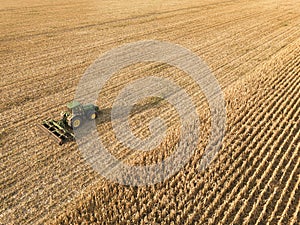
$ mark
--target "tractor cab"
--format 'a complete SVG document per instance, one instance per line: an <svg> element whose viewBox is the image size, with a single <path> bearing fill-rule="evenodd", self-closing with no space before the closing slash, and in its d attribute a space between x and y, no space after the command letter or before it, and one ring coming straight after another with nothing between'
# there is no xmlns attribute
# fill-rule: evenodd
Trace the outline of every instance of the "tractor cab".
<svg viewBox="0 0 300 225"><path fill-rule="evenodd" d="M77 101L73 101L68 103L67 102L67 106L66 104L69 113L78 114L80 114L78 115L82 114L83 110L83 108L82 104Z"/></svg>
<svg viewBox="0 0 300 225"><path fill-rule="evenodd" d="M92 120L96 119L99 109L98 107L92 104L83 105L77 101L73 101L66 104L68 111L63 113L63 119L65 119L67 124L72 128L76 129L76 128L80 127L82 123L86 120Z"/></svg>

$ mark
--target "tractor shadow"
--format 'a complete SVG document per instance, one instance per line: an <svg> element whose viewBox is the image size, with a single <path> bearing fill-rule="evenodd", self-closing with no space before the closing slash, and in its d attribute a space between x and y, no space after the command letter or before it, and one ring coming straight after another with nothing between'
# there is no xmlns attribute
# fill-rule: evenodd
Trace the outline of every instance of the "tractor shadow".
<svg viewBox="0 0 300 225"><path fill-rule="evenodd" d="M160 102L164 100L163 98L157 97L152 97L150 100L145 103L141 104L137 104L133 106L131 111L130 113L131 117L132 115L136 115L153 108L159 106ZM111 122L112 118L111 119L112 108L107 108L103 109L100 109L100 112L96 120L97 125L98 124L101 124L109 122ZM119 117L115 117L114 119L119 119L124 118L125 115L121 113L119 113ZM115 108L116 111L122 112L122 107L118 107L120 108Z"/></svg>
<svg viewBox="0 0 300 225"><path fill-rule="evenodd" d="M76 136L81 138L85 138L89 139L89 137L91 134L91 132L95 132L94 127L94 123L96 122L96 126L101 124L110 123L112 120L111 116L112 108L106 108L104 109L100 109L100 112L95 120L95 121L86 121L82 126L77 129L76 130ZM145 103L141 104L137 104L133 106L131 112L130 111L130 116L139 114L150 109L152 109L155 107L159 107L161 101L165 99L157 97L153 97ZM124 118L126 116L120 112L119 117L114 117L114 120L116 120ZM114 109L116 110L122 110L122 107L118 108ZM118 111L121 112L123 111Z"/></svg>

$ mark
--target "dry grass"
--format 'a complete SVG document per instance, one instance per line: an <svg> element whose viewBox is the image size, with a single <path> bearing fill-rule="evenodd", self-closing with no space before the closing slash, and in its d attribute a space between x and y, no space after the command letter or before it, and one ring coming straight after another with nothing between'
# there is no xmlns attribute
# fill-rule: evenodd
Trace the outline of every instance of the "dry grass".
<svg viewBox="0 0 300 225"><path fill-rule="evenodd" d="M234 1L150 1L87 1L8 1L4 0L0 7L1 29L0 41L1 83L0 120L1 124L0 181L0 224L90 224L94 223L141 224L190 224L196 222L200 224L297 224L299 212L299 119L300 21L299 4L297 0L279 1L272 0ZM155 74L172 80L186 90L194 102L201 121L201 133L196 153L184 169L163 183L146 187L129 187L111 183L99 175L86 164L74 142L59 147L38 132L34 124L48 117L58 117L66 102L72 100L79 80L87 67L100 55L112 48L126 43L146 39L155 39L178 43L192 50L204 59L210 67L224 90L227 107L227 130L221 151L211 166L204 172L197 171L210 129L209 109L203 95L188 76L178 69L157 63L133 65L118 72L104 88L98 99L99 106L106 113L98 127L98 133L112 154L130 164L151 164L169 156L178 141L179 131L179 122L177 113L167 101L148 98L142 101L135 107L129 123L137 136L144 138L150 135L147 124L153 118L159 115L164 118L169 128L167 137L159 147L148 153L124 158L131 151L118 143L112 130L109 115L113 101L123 87L133 80Z"/></svg>

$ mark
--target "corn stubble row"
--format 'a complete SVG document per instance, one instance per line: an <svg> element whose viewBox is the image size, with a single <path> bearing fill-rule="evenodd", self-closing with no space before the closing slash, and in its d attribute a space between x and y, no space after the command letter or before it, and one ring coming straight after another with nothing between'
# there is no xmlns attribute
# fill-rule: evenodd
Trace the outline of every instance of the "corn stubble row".
<svg viewBox="0 0 300 225"><path fill-rule="evenodd" d="M78 205L74 205L66 212L54 221L58 224L96 224L100 222L124 224L190 224L196 222L200 224L242 224L297 224L299 209L299 172L300 126L299 122L300 112L300 66L300 45L299 40L265 64L256 69L255 73L241 80L239 84L226 90L228 119L227 124L227 132L225 136L222 150L213 163L205 172L197 170L197 165L203 152L197 152L185 168L174 176L162 183L145 187L129 187L111 183L108 181L100 182L92 187L78 199ZM239 101L246 101L245 105L240 108ZM174 145L164 146L170 149ZM229 115L235 110L234 115L238 116ZM236 96L241 99L235 100Z"/></svg>
<svg viewBox="0 0 300 225"><path fill-rule="evenodd" d="M144 12L138 12L142 17L132 16L129 8L135 8L137 4L133 1L124 3L124 8L111 14L109 4L102 4L99 12L94 8L93 1L82 1L78 3L66 3L59 0L53 5L37 0L38 7L31 8L27 1L18 3L18 8L1 11L3 22L1 51L6 53L1 55L3 91L1 110L1 124L5 130L1 152L0 175L0 224L42 224L57 215L64 214L54 222L74 223L95 221L132 223L133 221L167 223L172 220L175 224L194 221L210 223L237 221L249 217L249 221L267 221L272 224L297 219L299 212L299 190L295 184L299 167L294 160L284 159L274 178L252 168L266 169L270 159L284 157L283 151L287 146L298 146L298 127L282 123L287 115L297 123L299 117L288 114L298 108L296 101L294 108L280 107L287 102L276 96L268 94L278 89L277 94L287 99L296 92L283 93L278 90L287 90L289 85L295 88L295 81L287 73L298 74L299 60L290 53L296 46L292 47L299 34L299 16L295 0L287 0L275 11L276 1L263 0L213 3L209 0L199 2L189 1L184 3L188 8L178 8L184 5L169 3L173 6L146 16ZM163 77L172 77L192 96L200 117L202 134L196 153L184 170L162 184L145 188L129 188L111 184L104 180L86 164L75 144L71 143L58 147L45 137L40 135L35 126L37 122L49 117L57 119L66 102L72 100L79 79L86 68L101 54L107 50L125 43L144 39L158 39L178 43L203 56L213 70L223 88L227 88L228 133L224 140L222 152L206 173L198 172L199 162L203 153L209 132L209 111L201 93L188 79L181 79L183 74L164 65L130 68L123 73L128 79L116 80L117 89L113 85L105 89L98 102L105 110L122 86L143 74L149 75L158 74ZM98 126L98 132L113 155L131 165L143 165L157 162L169 156L178 142L179 130L177 114L163 101L146 109L131 120L136 135L147 136L149 132L148 125L138 123L151 116L162 115L170 129L165 141L157 148L147 154L136 155L121 145L115 145L115 137L108 122ZM239 80L250 73L254 76L241 84ZM258 181L262 185L270 180L270 189L255 185ZM286 184L274 189L274 179ZM233 202L242 207L236 215ZM257 207L250 207L242 202L246 199L249 204L256 203ZM281 57L268 64L264 65L267 59ZM62 212L68 204L72 205L67 213ZM285 54L276 54L284 48L288 48ZM291 130L291 134L283 131L285 126ZM261 159L265 159L263 166L259 166ZM260 181L253 174L263 176ZM84 195L76 199L81 191ZM268 203L260 205L261 200ZM273 153L266 154L271 148ZM130 20L123 20L127 15ZM286 137L294 136L296 140ZM275 170L273 165L269 170Z"/></svg>

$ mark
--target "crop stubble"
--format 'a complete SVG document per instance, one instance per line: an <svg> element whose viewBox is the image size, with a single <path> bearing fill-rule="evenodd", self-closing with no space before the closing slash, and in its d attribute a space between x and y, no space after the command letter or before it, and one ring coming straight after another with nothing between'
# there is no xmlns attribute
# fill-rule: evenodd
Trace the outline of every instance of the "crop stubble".
<svg viewBox="0 0 300 225"><path fill-rule="evenodd" d="M125 10L115 2L116 12L110 12L113 6L108 4L103 8L94 7L97 2L63 3L59 1L51 3L37 1L31 6L24 1L21 5L3 5L1 9L1 59L2 80L1 123L3 128L1 138L0 173L0 222L16 224L54 222L61 223L98 221L152 223L168 223L172 221L179 224L197 221L201 224L232 223L239 224L244 221L250 223L288 224L297 221L299 213L299 68L300 59L299 4L292 0L281 2L277 9L277 1L230 1L191 3L187 1L186 6L167 3L160 6L158 2L152 5L140 4L140 12L129 9L135 1L129 2ZM60 148L44 137L40 137L34 125L43 118L57 116L66 102L72 99L78 80L88 65L101 53L121 44L142 39L155 39L171 41L187 47L203 57L212 69L225 93L228 117L226 134L221 152L207 171L200 173L196 170L209 134L209 113L204 97L186 75L178 70L161 64L135 65L120 71L104 89L97 100L101 108L109 109L116 95L129 81L152 74L173 79L192 95L202 122L199 149L184 169L164 183L149 187L131 188L113 184L103 179L85 164L75 144L70 143ZM128 163L150 163L160 160L168 155L177 141L176 114L166 102L161 102L145 107L132 117L132 123L138 135L148 136L148 127L140 125L138 121L159 115L168 118L167 123L175 130L161 146L150 154L128 159ZM109 119L108 120L97 127L103 140L114 141ZM127 150L121 151L118 143L113 142L111 153L128 155Z"/></svg>

